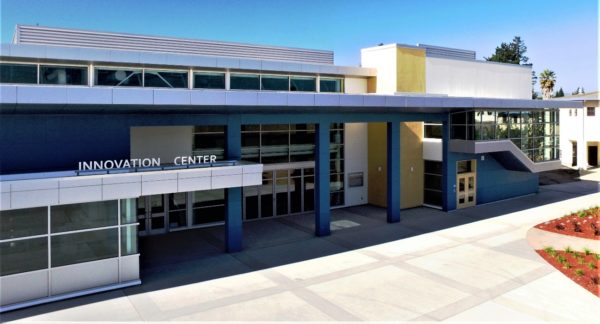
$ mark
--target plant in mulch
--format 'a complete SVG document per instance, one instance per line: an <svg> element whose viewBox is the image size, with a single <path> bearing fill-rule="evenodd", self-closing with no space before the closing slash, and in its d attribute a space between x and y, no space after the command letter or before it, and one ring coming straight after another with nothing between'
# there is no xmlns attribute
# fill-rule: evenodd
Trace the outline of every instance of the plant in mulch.
<svg viewBox="0 0 600 324"><path fill-rule="evenodd" d="M557 250L550 246L535 251L552 265L576 283L583 287L600 298L600 281L598 268L600 265L600 254L592 252L591 249L585 248L582 252L574 251L571 247L567 247L563 250Z"/></svg>
<svg viewBox="0 0 600 324"><path fill-rule="evenodd" d="M592 239L600 239L600 206L596 206L588 209L572 212L565 216L542 223L535 226L537 228L548 231L563 234Z"/></svg>

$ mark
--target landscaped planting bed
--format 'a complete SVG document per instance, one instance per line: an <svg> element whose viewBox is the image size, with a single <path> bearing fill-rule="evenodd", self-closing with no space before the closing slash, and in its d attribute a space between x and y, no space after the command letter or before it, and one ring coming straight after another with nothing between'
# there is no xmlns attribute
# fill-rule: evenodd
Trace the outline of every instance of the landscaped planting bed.
<svg viewBox="0 0 600 324"><path fill-rule="evenodd" d="M536 250L536 252L552 265L572 280L600 298L600 275L599 271L600 261L600 254L594 253L588 249L583 252L577 252L565 247L565 251L556 250L550 246L542 250Z"/></svg>
<svg viewBox="0 0 600 324"><path fill-rule="evenodd" d="M569 247L560 247L565 249L563 251L549 245L542 250L536 250L537 253L549 263L572 280L600 298L600 251L597 249L600 244L600 207L593 207L588 209L570 213L571 214L536 225L535 228L545 231L561 234L566 236L560 236L559 242L570 242L576 245L581 249L583 244L588 244L596 250L585 248L581 251L576 251Z"/></svg>
<svg viewBox="0 0 600 324"><path fill-rule="evenodd" d="M537 228L548 231L568 235L591 239L600 240L600 207L595 207L577 212L574 212L566 216L542 223L535 226Z"/></svg>

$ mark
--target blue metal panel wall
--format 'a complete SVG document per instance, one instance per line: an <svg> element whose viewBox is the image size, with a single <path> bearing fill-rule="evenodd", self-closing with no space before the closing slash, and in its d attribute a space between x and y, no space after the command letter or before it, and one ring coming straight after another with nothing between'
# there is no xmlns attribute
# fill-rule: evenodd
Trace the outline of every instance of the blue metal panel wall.
<svg viewBox="0 0 600 324"><path fill-rule="evenodd" d="M447 210L456 210L456 161L477 159L477 204L487 203L499 200L521 196L537 192L539 188L539 176L535 173L523 172L507 170L489 154L479 154L447 153L445 161L448 167L444 169L448 172L446 188ZM484 161L481 160L481 156L484 156Z"/></svg>
<svg viewBox="0 0 600 324"><path fill-rule="evenodd" d="M325 236L330 234L330 126L327 121L316 124L315 140L316 144L315 157L315 234L318 236Z"/></svg>
<svg viewBox="0 0 600 324"><path fill-rule="evenodd" d="M389 122L387 125L387 221L391 223L400 222L400 138L400 124L397 122Z"/></svg>

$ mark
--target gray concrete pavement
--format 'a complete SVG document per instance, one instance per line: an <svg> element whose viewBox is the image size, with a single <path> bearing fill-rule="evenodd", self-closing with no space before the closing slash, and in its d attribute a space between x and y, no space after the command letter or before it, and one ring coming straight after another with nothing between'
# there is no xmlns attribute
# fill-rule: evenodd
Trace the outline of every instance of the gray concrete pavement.
<svg viewBox="0 0 600 324"><path fill-rule="evenodd" d="M401 224L386 224L384 209L366 206L335 210L331 216L336 228L330 237L317 238L312 235L312 215L305 215L244 224L245 250L234 254L222 254L222 228L214 228L163 236L158 245L150 240L142 243L144 285L21 310L0 315L3 321L74 321L97 320L111 321L268 320L447 320L455 321L512 320L538 320L594 322L597 318L600 300L562 275L538 256L526 242L526 232L531 226L574 210L600 204L598 182L581 181L542 187L539 194L447 213L427 208L403 210Z"/></svg>

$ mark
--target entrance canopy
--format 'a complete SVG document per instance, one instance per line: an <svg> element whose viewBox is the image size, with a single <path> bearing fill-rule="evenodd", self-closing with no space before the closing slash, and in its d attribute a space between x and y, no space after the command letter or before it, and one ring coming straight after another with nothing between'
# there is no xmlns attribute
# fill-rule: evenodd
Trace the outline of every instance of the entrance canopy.
<svg viewBox="0 0 600 324"><path fill-rule="evenodd" d="M0 210L6 210L98 201L133 198L148 195L240 187L262 184L263 164L247 164L239 162L233 162L228 164L212 164L208 167L177 169L161 169L154 171L144 171L137 169L132 172L114 173L109 173L89 175L77 175L76 171L9 175L0 177L1 195Z"/></svg>

